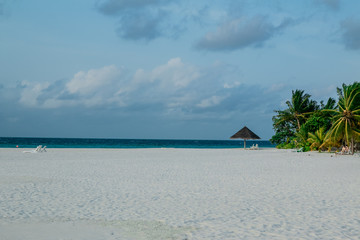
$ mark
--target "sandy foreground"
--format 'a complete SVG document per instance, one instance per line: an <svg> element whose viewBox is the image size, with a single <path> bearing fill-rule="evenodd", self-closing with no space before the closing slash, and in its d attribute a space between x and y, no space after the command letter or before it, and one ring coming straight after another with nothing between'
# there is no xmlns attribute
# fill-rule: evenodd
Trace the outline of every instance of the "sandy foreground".
<svg viewBox="0 0 360 240"><path fill-rule="evenodd" d="M0 149L0 239L32 239L36 240L63 239L246 239L360 239L360 155L348 156L338 156L326 153L298 153L287 150L278 150L272 149L255 151L235 149L51 149L44 153L23 153L23 149Z"/></svg>

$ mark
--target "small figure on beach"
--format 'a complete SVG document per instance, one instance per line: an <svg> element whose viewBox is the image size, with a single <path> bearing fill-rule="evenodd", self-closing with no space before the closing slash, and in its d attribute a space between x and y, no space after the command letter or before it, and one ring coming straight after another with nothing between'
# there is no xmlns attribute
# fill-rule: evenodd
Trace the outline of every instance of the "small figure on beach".
<svg viewBox="0 0 360 240"><path fill-rule="evenodd" d="M348 146L343 146L341 152L339 153L343 155L346 154L350 154L350 151Z"/></svg>
<svg viewBox="0 0 360 240"><path fill-rule="evenodd" d="M345 154L349 154L350 152L349 147L347 145L345 148Z"/></svg>

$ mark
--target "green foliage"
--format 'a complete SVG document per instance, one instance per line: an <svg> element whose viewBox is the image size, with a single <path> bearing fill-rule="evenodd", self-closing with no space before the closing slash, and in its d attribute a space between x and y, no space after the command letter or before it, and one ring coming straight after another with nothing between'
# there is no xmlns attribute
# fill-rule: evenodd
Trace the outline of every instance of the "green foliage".
<svg viewBox="0 0 360 240"><path fill-rule="evenodd" d="M296 148L296 145L293 143L280 143L282 144L278 144L276 147L276 148L281 149L291 149Z"/></svg>
<svg viewBox="0 0 360 240"><path fill-rule="evenodd" d="M327 115L330 115L320 111L316 111L310 116L309 117L307 121L303 124L301 128L308 132L312 132L313 133L322 128L324 128L325 131L329 130L331 126L332 117Z"/></svg>
<svg viewBox="0 0 360 240"><path fill-rule="evenodd" d="M274 124L276 126L282 124L280 123L286 122L293 127L295 131L300 129L301 125L306 121L307 115L319 108L316 101L310 100L311 95L305 94L303 90L296 90L292 92L292 96L291 101L286 101L288 108L284 110L275 110L276 114Z"/></svg>
<svg viewBox="0 0 360 240"><path fill-rule="evenodd" d="M321 110L330 109L335 109L336 107L336 100L332 98L329 98L326 104L323 103L323 101L320 101Z"/></svg>
<svg viewBox="0 0 360 240"><path fill-rule="evenodd" d="M275 134L270 140L271 143L276 144L285 143L289 143L291 140L295 135L293 128L290 123L284 121L279 124L274 124ZM277 116L273 117L273 121L276 122L278 121Z"/></svg>
<svg viewBox="0 0 360 240"><path fill-rule="evenodd" d="M329 136L333 142L339 141L343 141L346 145L351 147L351 152L354 153L354 149L355 141L359 141L360 137L360 83L356 82L350 85L343 84L341 88L337 88L337 92L339 97L338 107L336 109L332 110L325 109L324 112L333 114L333 120L331 129L329 131Z"/></svg>
<svg viewBox="0 0 360 240"><path fill-rule="evenodd" d="M306 145L308 137L308 132L305 128L301 127L299 131L295 133L296 139L297 148L298 147L304 147Z"/></svg>
<svg viewBox="0 0 360 240"><path fill-rule="evenodd" d="M311 144L310 147L311 150L316 150L323 151L326 149L327 137L324 128L321 128L314 133L308 133L309 137L307 141Z"/></svg>
<svg viewBox="0 0 360 240"><path fill-rule="evenodd" d="M292 96L291 100L286 102L287 106L286 110L275 110L276 115L273 118L273 127L275 131L275 135L269 140L273 143L278 144L277 148L301 148L305 150L320 150L331 149L331 147L340 147L343 143L351 147L351 152L354 153L354 147L360 147L360 82L355 82L349 85L343 84L341 88L337 88L339 99L337 105L335 99L329 98L325 104L322 100L319 106L315 101L310 99L310 95L301 90L292 91Z"/></svg>
<svg viewBox="0 0 360 240"><path fill-rule="evenodd" d="M286 102L288 108L284 110L275 110L276 115L273 118L273 127L275 131L275 135L269 140L274 144L289 143L291 139L296 139L296 133L301 129L301 125L305 123L309 115L314 111L319 109L319 107L315 101L310 99L311 96L309 94L305 94L303 90L296 90L292 92L292 96L291 101ZM295 146L299 144L294 144Z"/></svg>
<svg viewBox="0 0 360 240"><path fill-rule="evenodd" d="M302 148L302 151L305 152L310 151L310 144L308 143L303 144L299 144L294 141L292 141L288 143L282 143L277 145L276 148L281 149L291 149L300 148L298 149Z"/></svg>

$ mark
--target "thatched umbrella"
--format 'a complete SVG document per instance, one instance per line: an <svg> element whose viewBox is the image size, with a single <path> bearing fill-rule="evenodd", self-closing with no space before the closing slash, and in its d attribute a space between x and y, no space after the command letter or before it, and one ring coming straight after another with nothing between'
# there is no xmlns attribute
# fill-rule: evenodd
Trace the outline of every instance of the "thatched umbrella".
<svg viewBox="0 0 360 240"><path fill-rule="evenodd" d="M246 149L246 140L251 139L260 139L260 137L258 136L253 132L245 126L246 127L244 127L232 136L231 135L230 139L234 139L239 138L244 139L244 149Z"/></svg>

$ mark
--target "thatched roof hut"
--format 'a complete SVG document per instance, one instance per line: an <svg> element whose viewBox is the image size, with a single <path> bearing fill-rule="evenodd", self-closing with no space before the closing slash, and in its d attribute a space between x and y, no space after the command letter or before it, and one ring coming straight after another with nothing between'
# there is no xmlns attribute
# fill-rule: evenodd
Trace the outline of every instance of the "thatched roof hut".
<svg viewBox="0 0 360 240"><path fill-rule="evenodd" d="M244 139L244 149L246 149L246 140L251 139L260 139L260 137L253 132L245 126L246 127L244 127L232 136L231 135L230 139L235 139L239 138Z"/></svg>

